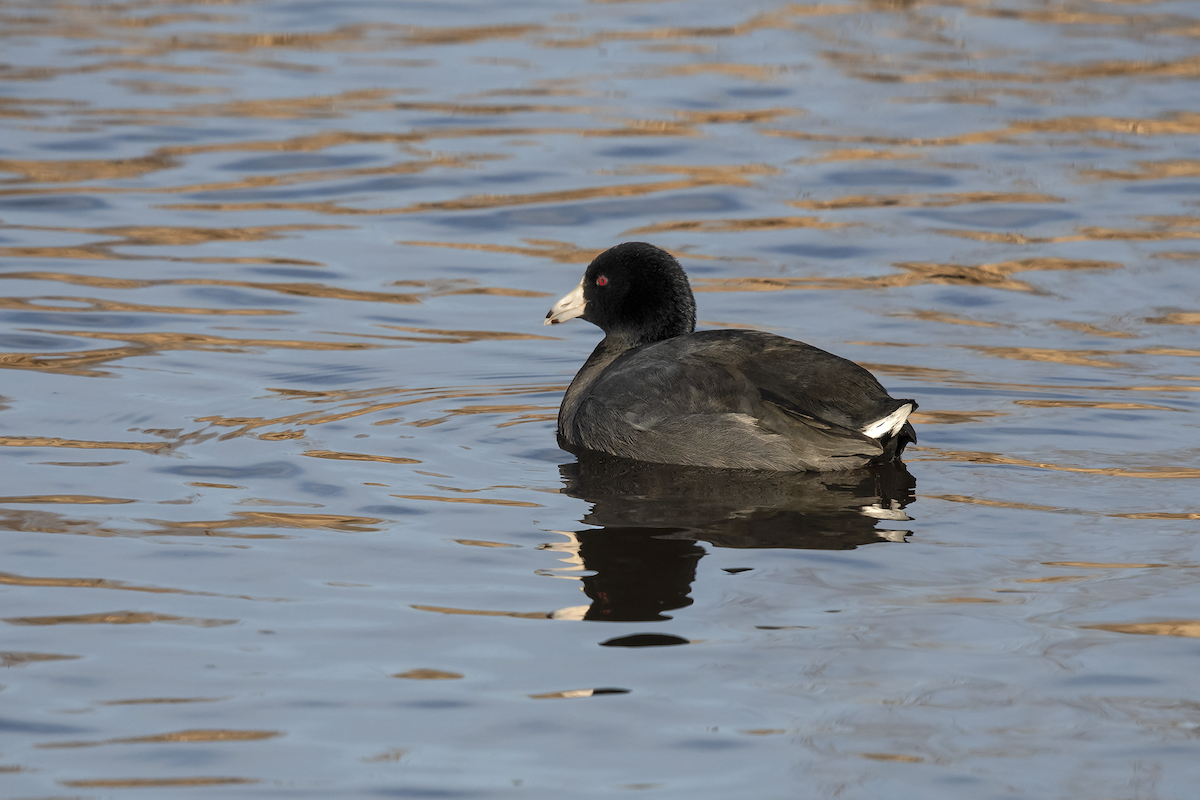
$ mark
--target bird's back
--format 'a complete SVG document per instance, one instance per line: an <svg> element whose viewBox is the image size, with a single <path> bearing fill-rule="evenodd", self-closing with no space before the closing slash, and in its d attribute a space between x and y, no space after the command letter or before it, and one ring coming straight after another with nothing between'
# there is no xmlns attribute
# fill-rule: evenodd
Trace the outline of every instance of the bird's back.
<svg viewBox="0 0 1200 800"><path fill-rule="evenodd" d="M758 331L709 331L677 336L605 358L602 342L579 377L568 391L559 420L559 436L567 444L645 461L720 467L787 470L848 469L897 457L911 436L904 418L916 405L914 401L892 399L870 373L847 360L801 342ZM896 430L878 438L861 432L891 414L899 421Z"/></svg>

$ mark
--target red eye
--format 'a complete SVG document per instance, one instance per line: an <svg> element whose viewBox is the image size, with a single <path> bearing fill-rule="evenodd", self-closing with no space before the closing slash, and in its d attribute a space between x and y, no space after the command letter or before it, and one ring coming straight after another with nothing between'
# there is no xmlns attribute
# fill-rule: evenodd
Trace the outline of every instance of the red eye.
<svg viewBox="0 0 1200 800"><path fill-rule="evenodd" d="M604 286L608 284L608 280L606 276L601 276L596 279L596 284L599 286Z"/></svg>

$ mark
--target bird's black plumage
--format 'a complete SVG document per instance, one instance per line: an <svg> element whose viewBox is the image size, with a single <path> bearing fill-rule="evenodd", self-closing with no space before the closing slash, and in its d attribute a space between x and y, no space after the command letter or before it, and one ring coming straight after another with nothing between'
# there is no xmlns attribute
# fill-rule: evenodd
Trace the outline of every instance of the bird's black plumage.
<svg viewBox="0 0 1200 800"><path fill-rule="evenodd" d="M590 264L579 287L556 304L546 316L549 325L579 316L601 328L606 334L568 387L558 415L558 436L563 447L593 450L642 461L726 468L790 471L844 470L895 460L916 437L907 417L918 405L914 400L894 400L868 371L845 359L798 341L759 331L725 330L695 332L695 302L684 271L670 254L648 243L630 242L606 250Z"/></svg>

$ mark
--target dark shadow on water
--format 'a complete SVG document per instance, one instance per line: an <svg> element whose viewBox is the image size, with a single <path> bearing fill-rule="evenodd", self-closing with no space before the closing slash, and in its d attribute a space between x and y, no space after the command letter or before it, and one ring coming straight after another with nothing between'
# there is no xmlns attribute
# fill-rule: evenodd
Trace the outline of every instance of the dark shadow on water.
<svg viewBox="0 0 1200 800"><path fill-rule="evenodd" d="M697 542L732 548L773 548L847 550L874 543L903 541L909 531L879 526L910 520L903 509L914 500L915 479L901 463L841 473L774 473L710 469L636 462L583 451L575 462L560 465L565 493L593 503L582 522L595 528L572 532L583 568L592 573L581 580L591 603L581 614L585 620L642 621L669 619L663 612L692 604L689 595L697 563L706 552Z"/></svg>

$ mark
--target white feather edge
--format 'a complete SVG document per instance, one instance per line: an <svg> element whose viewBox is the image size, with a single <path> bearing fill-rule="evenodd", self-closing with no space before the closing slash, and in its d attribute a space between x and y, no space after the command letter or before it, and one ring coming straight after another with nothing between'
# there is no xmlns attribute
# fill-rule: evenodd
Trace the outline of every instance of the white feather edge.
<svg viewBox="0 0 1200 800"><path fill-rule="evenodd" d="M886 435L893 435L900 431L914 409L912 403L907 403L888 415L861 429L861 433L871 438L879 439Z"/></svg>

